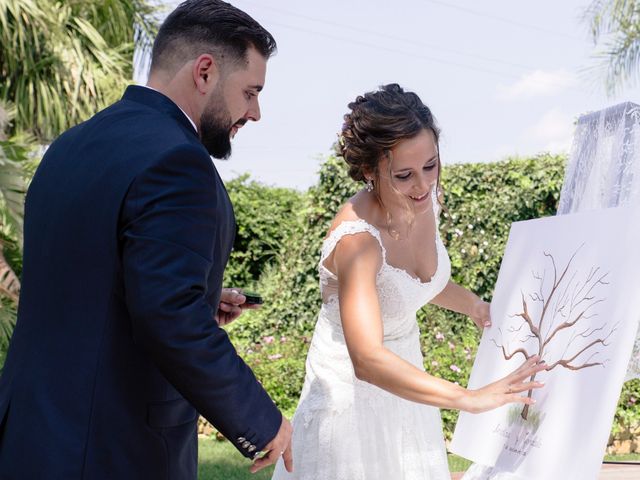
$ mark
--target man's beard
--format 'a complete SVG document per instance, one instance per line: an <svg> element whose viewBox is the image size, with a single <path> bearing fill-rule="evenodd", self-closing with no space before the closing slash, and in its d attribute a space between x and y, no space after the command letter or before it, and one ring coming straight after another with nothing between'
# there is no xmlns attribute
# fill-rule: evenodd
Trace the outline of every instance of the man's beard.
<svg viewBox="0 0 640 480"><path fill-rule="evenodd" d="M233 123L222 94L222 88L213 96L204 111L200 119L200 135L201 141L211 156L220 159L228 159L232 150L230 138L230 134Z"/></svg>

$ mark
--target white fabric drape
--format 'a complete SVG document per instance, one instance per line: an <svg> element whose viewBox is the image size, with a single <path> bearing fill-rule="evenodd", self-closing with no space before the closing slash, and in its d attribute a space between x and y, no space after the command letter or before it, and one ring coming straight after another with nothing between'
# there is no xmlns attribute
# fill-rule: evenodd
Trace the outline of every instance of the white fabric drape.
<svg viewBox="0 0 640 480"><path fill-rule="evenodd" d="M627 102L609 108L582 116L577 124L572 148L567 166L557 214L574 213L632 204L640 204L640 105ZM637 335L632 356L629 362L626 379L640 378L640 335ZM637 319L640 325L640 313Z"/></svg>

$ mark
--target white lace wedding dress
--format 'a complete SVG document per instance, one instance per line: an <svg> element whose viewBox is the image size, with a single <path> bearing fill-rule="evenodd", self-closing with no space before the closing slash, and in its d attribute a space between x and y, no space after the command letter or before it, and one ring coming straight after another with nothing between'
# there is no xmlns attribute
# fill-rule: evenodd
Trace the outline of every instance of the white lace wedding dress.
<svg viewBox="0 0 640 480"><path fill-rule="evenodd" d="M293 442L294 474L287 473L280 458L272 479L337 480L450 480L439 410L434 407L408 401L356 378L346 345L340 318L336 276L324 266L324 262L344 235L370 234L380 242L382 265L377 276L377 288L384 327L384 346L422 370L423 365L416 314L417 310L427 303L445 287L450 276L450 260L436 229L437 269L431 281L424 283L386 262L386 252L377 229L363 220L342 222L324 241L319 268L321 290L323 301L306 361L306 376L298 407L293 419Z"/></svg>

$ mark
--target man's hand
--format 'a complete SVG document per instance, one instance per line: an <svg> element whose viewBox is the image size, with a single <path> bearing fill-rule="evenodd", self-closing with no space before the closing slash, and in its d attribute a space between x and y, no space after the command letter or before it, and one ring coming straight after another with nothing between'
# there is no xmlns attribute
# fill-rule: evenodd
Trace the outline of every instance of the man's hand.
<svg viewBox="0 0 640 480"><path fill-rule="evenodd" d="M240 316L245 309L255 309L260 308L260 305L246 304L246 297L242 294L242 290L238 288L223 288L221 294L219 306L215 318L219 326L224 326L232 322Z"/></svg>
<svg viewBox="0 0 640 480"><path fill-rule="evenodd" d="M276 437L264 447L265 454L261 457L256 459L250 469L250 473L255 473L268 466L276 463L280 456L283 457L285 469L289 472L293 472L293 461L291 443L292 427L289 421L283 416L281 425Z"/></svg>

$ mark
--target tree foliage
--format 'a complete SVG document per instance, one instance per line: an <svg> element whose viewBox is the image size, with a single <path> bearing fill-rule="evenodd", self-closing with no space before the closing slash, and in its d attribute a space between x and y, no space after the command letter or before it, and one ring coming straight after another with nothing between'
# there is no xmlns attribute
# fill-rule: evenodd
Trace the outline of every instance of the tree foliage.
<svg viewBox="0 0 640 480"><path fill-rule="evenodd" d="M612 93L622 86L628 83L635 83L638 78L638 69L640 58L640 2L636 0L594 0L585 12L584 17L589 26L592 38L598 50L595 56L601 60L601 67L605 73L605 84L608 91Z"/></svg>
<svg viewBox="0 0 640 480"><path fill-rule="evenodd" d="M46 144L63 131L86 119L118 98L126 84L132 80L133 54L136 44L142 48L148 48L155 26L152 14L153 8L148 0L75 0L63 2L52 0L0 0L0 101L16 108L15 120L9 131L10 135L27 132L35 136L38 142Z"/></svg>

